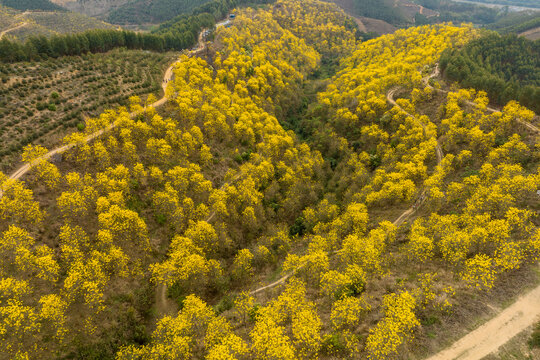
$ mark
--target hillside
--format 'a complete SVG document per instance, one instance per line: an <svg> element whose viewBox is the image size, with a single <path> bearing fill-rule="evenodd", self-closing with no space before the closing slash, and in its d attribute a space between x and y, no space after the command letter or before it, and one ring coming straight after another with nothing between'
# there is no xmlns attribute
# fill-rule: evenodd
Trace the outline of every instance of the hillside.
<svg viewBox="0 0 540 360"><path fill-rule="evenodd" d="M247 1L254 5L267 3L272 0L213 0L193 10L190 15L181 15L161 24L150 33L138 31L97 29L76 33L55 36L49 39L42 37L31 37L23 43L19 41L11 41L5 38L4 34L17 31L28 26L28 22L23 22L0 33L0 61L9 62L33 61L59 57L67 55L80 55L88 53L101 53L118 48L125 48L133 50L147 50L155 52L162 52L172 50L180 51L191 47L197 43L198 36L203 29L212 30L218 20L224 19L235 6L245 5Z"/></svg>
<svg viewBox="0 0 540 360"><path fill-rule="evenodd" d="M0 6L0 21L2 18L2 14L9 12L10 21L5 22L1 22L5 30L9 30L8 36L12 39L20 41L24 41L33 36L43 36L50 37L54 35L65 34L70 34L82 32L95 29L114 29L114 26L87 16L81 14L65 11L28 11L24 12L8 11L9 8Z"/></svg>
<svg viewBox="0 0 540 360"><path fill-rule="evenodd" d="M540 26L540 12L520 12L516 13L512 13L500 19L496 22L488 26L489 29L495 30L503 34L508 33L518 33L526 31L536 27Z"/></svg>
<svg viewBox="0 0 540 360"><path fill-rule="evenodd" d="M55 11L65 11L65 9L55 4L49 0L0 0L0 5L23 11L30 10Z"/></svg>
<svg viewBox="0 0 540 360"><path fill-rule="evenodd" d="M72 11L78 12L86 15L96 17L115 24L158 24L171 19L176 16L183 14L190 14L192 10L212 0L184 0L180 1L176 0L54 0L52 1Z"/></svg>
<svg viewBox="0 0 540 360"><path fill-rule="evenodd" d="M113 10L133 0L51 0L55 3L71 11L80 13L84 14L88 16L95 17L106 20L109 13Z"/></svg>
<svg viewBox="0 0 540 360"><path fill-rule="evenodd" d="M127 3L111 11L107 16L107 20L112 23L119 24L143 24L147 23L156 24L169 20L178 15L183 14L188 14L194 9L210 1L211 0L186 0L182 1L170 0L136 0Z"/></svg>
<svg viewBox="0 0 540 360"><path fill-rule="evenodd" d="M382 20L395 26L400 26L408 22L406 13L400 7L394 6L394 0L334 0L333 2L335 3L353 16L372 18Z"/></svg>
<svg viewBox="0 0 540 360"><path fill-rule="evenodd" d="M535 0L476 0L477 2L489 4L496 4L501 5L516 6L523 7L536 8L540 9L540 4Z"/></svg>
<svg viewBox="0 0 540 360"><path fill-rule="evenodd" d="M458 23L465 22L470 22L475 24L484 25L491 24L507 16L506 12L502 12L488 7L477 4L452 1L453 0L416 0L417 3L427 8L437 11L440 15L436 18L429 19L420 17L421 23L429 23L430 21L445 22L450 21Z"/></svg>
<svg viewBox="0 0 540 360"><path fill-rule="evenodd" d="M19 162L20 150L30 142L48 146L56 145L67 133L78 127L83 128L85 118L99 115L106 109L128 104L128 98L133 95L143 96L153 93L158 97L161 86L162 73L174 57L170 54L150 54L139 51L116 51L105 54L70 57L29 64L9 65L0 65L0 78L3 86L0 92L0 171L11 171Z"/></svg>
<svg viewBox="0 0 540 360"><path fill-rule="evenodd" d="M473 4L456 2L449 0L416 0L412 1L402 0L386 0L382 1L366 0L334 0L334 2L341 7L351 15L357 17L382 20L394 26L401 27L405 27L414 24L421 25L447 22L451 21L455 23L470 22L477 24L491 24L508 16L507 14L484 6Z"/></svg>
<svg viewBox="0 0 540 360"><path fill-rule="evenodd" d="M272 4L236 9L236 20L213 31L211 44L201 40L197 48L180 56L164 74L166 89L163 99L130 97L126 107L112 108L90 118L51 151L36 143L23 147L20 166L10 176L0 175L0 357L118 359L266 359L295 360L312 359L418 359L445 354L441 350L540 280L536 267L540 258L539 173L538 121L533 113L513 100L494 110L485 91L449 86L439 75L439 65L448 70L441 56L480 48L483 32L470 25L439 24L410 27L363 42L356 23L334 4L312 0L279 0ZM126 54L113 53L114 61L97 54L84 63L90 85L69 85L80 93L71 99L111 98L139 91L138 86L123 89L110 81L133 74ZM38 91L49 92L48 82L31 84L23 76L4 102L20 96L11 111L18 113L21 101ZM22 67L42 82L49 70L30 63L8 64L7 84ZM156 36L170 36L189 24L186 17L179 17L157 28ZM530 306L521 322L532 325L539 308ZM62 94L49 94L47 105L62 103ZM224 2L212 2L207 9L228 11ZM501 70L517 76L520 67L504 66ZM68 81L83 71L68 67ZM498 340L498 335L484 330L483 338ZM6 122L14 134L22 124ZM530 72L536 72L540 66L532 62ZM139 71L158 67L146 63Z"/></svg>
<svg viewBox="0 0 540 360"><path fill-rule="evenodd" d="M528 39L528 40L535 41L540 40L540 27L536 27L528 30L521 33L519 33L519 35L524 37Z"/></svg>
<svg viewBox="0 0 540 360"><path fill-rule="evenodd" d="M0 31L3 31L8 30L18 24L17 18L16 16L20 14L20 12L14 9L2 6L0 6Z"/></svg>
<svg viewBox="0 0 540 360"><path fill-rule="evenodd" d="M468 44L464 49L451 51L443 55L441 59L441 69L450 80L457 81L464 87L470 87L486 91L489 97L495 104L502 105L513 99L518 100L523 104L528 106L536 112L540 112L540 41L530 41L512 34L502 36L492 33Z"/></svg>

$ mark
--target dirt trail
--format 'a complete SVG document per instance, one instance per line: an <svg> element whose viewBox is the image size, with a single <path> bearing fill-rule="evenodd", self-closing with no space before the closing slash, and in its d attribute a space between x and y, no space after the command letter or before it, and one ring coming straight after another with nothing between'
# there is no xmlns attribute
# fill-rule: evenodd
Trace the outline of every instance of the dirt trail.
<svg viewBox="0 0 540 360"><path fill-rule="evenodd" d="M426 191L425 188L415 202L413 206L403 212L393 223L396 226L400 226L404 222L422 205L425 200L426 196ZM409 117L413 118L416 121L421 125L424 131L424 136L426 129L425 124L419 120L413 115L404 110L401 106L398 105L394 98L394 96L399 87L396 87L389 90L386 95L387 101L392 105L398 108ZM437 165L440 164L444 156L442 149L437 139L436 151ZM431 74L423 78L422 81L425 85L429 83L429 79L437 75L438 71L436 67L436 70Z"/></svg>
<svg viewBox="0 0 540 360"><path fill-rule="evenodd" d="M448 348L429 358L426 360L479 360L495 351L518 334L535 323L540 319L540 285L533 290L521 297L513 304L486 323L457 341ZM533 132L539 133L540 129L528 122L518 118L517 121ZM448 93L448 91L434 88L427 81L425 85L439 92ZM501 110L488 106L486 110L493 113ZM431 78L439 74L438 63ZM467 101L468 104L474 106L475 102Z"/></svg>
<svg viewBox="0 0 540 360"><path fill-rule="evenodd" d="M536 322L540 320L540 285L538 287L521 297L513 304L504 310L494 318L462 338L448 348L429 358L426 360L479 360L495 351L518 334Z"/></svg>
<svg viewBox="0 0 540 360"><path fill-rule="evenodd" d="M357 24L360 31L365 33L369 32L368 31L365 25L362 21L362 20L356 17L349 14L348 14L356 23Z"/></svg>
<svg viewBox="0 0 540 360"><path fill-rule="evenodd" d="M163 97L152 104L148 106L157 107L161 106L167 102L168 98L166 94L166 90L168 85L168 80L172 79L173 69L180 60L178 60L171 64L171 66L166 71L163 79L162 86L164 93ZM52 150L36 160L36 161L49 159L55 155L63 153L73 147L75 145L67 144ZM9 179L18 180L31 170L31 164L26 164L22 166L9 176ZM106 127L85 137L84 142L88 143L89 142L100 136L104 133L108 132L114 128L117 124L113 123ZM202 51L205 47L202 36L204 29L200 33L197 49L190 51L188 56L193 56ZM133 112L128 115L133 118L139 114L139 112ZM216 27L223 26L224 22L216 24ZM3 194L0 188L0 199ZM10 31L16 29L13 28L8 30Z"/></svg>
<svg viewBox="0 0 540 360"><path fill-rule="evenodd" d="M162 283L158 283L156 288L155 301L156 307L156 311L159 317L167 315L173 315L178 311L178 307L176 303L172 300L167 297L167 286Z"/></svg>
<svg viewBox="0 0 540 360"><path fill-rule="evenodd" d="M540 320L540 286L520 298L516 302L479 328L471 332L448 348L426 360L479 360L495 351L519 333ZM419 208L425 199L425 189L414 206L404 211L392 224L399 226ZM272 283L249 292L253 295L284 283L293 273L289 273ZM398 88L393 88L388 91L386 96L389 103L398 107L410 117L416 118L402 109L394 100L394 96ZM433 73L421 80L427 86L438 91L447 92L443 90L433 88L428 81L439 74L438 63ZM539 133L538 128L527 122L519 119L517 120L533 131ZM441 163L443 156L442 150L437 142L437 164ZM488 107L488 111L494 112L499 110ZM305 266L301 265L299 269Z"/></svg>
<svg viewBox="0 0 540 360"><path fill-rule="evenodd" d="M171 299L167 297L167 286L162 283L158 283L156 288L155 303L157 316L158 318L166 315L171 315L177 312L178 310L177 304ZM167 100L167 89L169 82L173 80L173 70L175 66L179 61L177 61L170 66L165 73L162 85L164 93L164 97L152 105L156 107L164 104ZM203 37L204 30L203 28L198 37L198 45L197 49L190 51L188 56L194 56L196 55L205 49L205 45ZM227 23L227 19L216 24L216 28L223 26ZM206 221L209 221L213 218L214 214L213 212ZM238 174L231 182L234 182L242 174ZM222 187L226 185L226 182Z"/></svg>
<svg viewBox="0 0 540 360"><path fill-rule="evenodd" d="M0 33L0 40L2 39L4 35L10 32L14 31L27 25L29 24L26 22L24 22L16 26L5 30L1 32Z"/></svg>
<svg viewBox="0 0 540 360"><path fill-rule="evenodd" d="M429 79L439 75L440 71L439 69L439 65L437 62L434 72L426 79L428 80L424 82L425 85L435 91L444 93L448 93L449 91L441 89L436 88L430 85L429 83ZM517 117L516 121L523 125L533 132L540 133L540 129L531 123L522 119L518 118ZM491 113L495 112L499 112L502 110L492 107L488 106L487 105L486 110ZM466 101L467 104L472 106L476 105L474 102L470 101Z"/></svg>
<svg viewBox="0 0 540 360"><path fill-rule="evenodd" d="M394 225L399 226L405 221L421 206L425 199L425 189L418 198L413 206L404 211L393 223ZM293 272L290 272L279 279L272 283L256 289L249 293L253 295L270 288L272 288L278 285L285 283L285 281L293 275ZM397 107L402 111L408 116L418 121L415 116L411 115L399 106L394 99L394 95L399 88L392 88L387 92L386 97L389 103ZM437 165L441 162L443 157L442 150L437 142ZM435 76L435 71L434 73L425 78L425 82L428 82L431 77ZM296 270L302 269L305 264L301 264ZM339 250L332 253L333 255L339 253ZM425 130L425 126L423 123L419 122L422 126Z"/></svg>

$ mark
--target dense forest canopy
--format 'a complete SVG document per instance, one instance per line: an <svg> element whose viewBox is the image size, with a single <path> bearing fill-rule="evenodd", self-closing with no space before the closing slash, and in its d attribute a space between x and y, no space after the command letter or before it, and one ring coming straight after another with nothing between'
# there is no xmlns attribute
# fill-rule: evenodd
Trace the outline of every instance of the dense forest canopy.
<svg viewBox="0 0 540 360"><path fill-rule="evenodd" d="M150 23L154 24L161 23L181 14L189 14L194 9L212 0L185 0L181 1L173 0L134 0L120 6L109 13L107 19L110 22L116 24L141 24Z"/></svg>
<svg viewBox="0 0 540 360"><path fill-rule="evenodd" d="M495 4L513 6L528 7L535 8L539 8L540 10L540 5L537 0L474 0L481 3L491 4Z"/></svg>
<svg viewBox="0 0 540 360"><path fill-rule="evenodd" d="M55 11L65 11L65 9L53 3L49 0L0 0L0 4L9 7L19 10L34 10Z"/></svg>
<svg viewBox="0 0 540 360"><path fill-rule="evenodd" d="M480 36L480 31L469 25L440 24L411 27L367 41L358 40L357 30L339 7L315 0L278 0L274 5L238 9L234 26L219 28L203 57L181 56L166 90L167 103L158 109L150 105L157 99L130 97L130 104L87 120L85 128L63 138L69 148L60 159L44 157L48 150L36 144L25 147L21 158L32 170L21 182L0 174L0 351L6 358L175 359L363 359L420 358L446 344L443 329L448 318L461 320L460 309L540 258L540 235L536 191L540 186L539 147L522 121L533 121L534 113L512 100L499 112L488 111L489 98L484 91L457 89L445 93L438 83L430 85L430 76L445 49L459 49ZM230 3L213 1L200 16L222 12ZM178 19L161 27L154 36L173 36ZM321 70L326 61L333 61L333 76L323 78ZM394 101L397 89L403 96Z"/></svg>
<svg viewBox="0 0 540 360"><path fill-rule="evenodd" d="M94 53L105 52L118 47L125 47L129 49L140 49L160 52L163 51L187 49L196 44L198 35L203 28L211 29L218 19L222 19L236 6L247 3L265 3L272 2L272 0L214 0L193 10L192 15L180 15L162 24L152 33L146 33L117 30L92 30L74 34L54 36L48 39L44 36L30 37L24 44L4 38L0 41L0 61L8 62L29 61L44 59L51 57L55 58L67 55L79 55L89 52Z"/></svg>
<svg viewBox="0 0 540 360"><path fill-rule="evenodd" d="M427 19L424 21L452 21L457 23L464 22L471 22L477 24L490 24L497 20L501 15L505 16L498 10L475 4L458 2L450 0L416 0L415 2L427 8L438 11L441 14L435 18Z"/></svg>
<svg viewBox="0 0 540 360"><path fill-rule="evenodd" d="M64 56L77 55L88 53L101 53L111 50L115 48L124 47L128 49L140 49L156 51L163 51L171 48L165 48L166 43L164 39L156 35L144 33L138 33L127 31L97 29L74 34L62 35L57 35L47 38L44 36L31 37L23 43L13 41L3 38L0 42L0 61L9 62L44 60L48 58L56 58ZM193 45L196 41L196 37L190 37L186 36L183 42L177 41L170 45L179 50ZM205 24L214 24L211 20Z"/></svg>
<svg viewBox="0 0 540 360"><path fill-rule="evenodd" d="M513 34L500 36L494 33L490 34L469 43L462 49L448 50L441 58L441 68L450 80L458 81L463 87L470 87L486 91L490 99L497 104L502 105L513 99L518 100L536 112L540 112L540 41L531 41Z"/></svg>
<svg viewBox="0 0 540 360"><path fill-rule="evenodd" d="M495 30L501 33L518 33L523 32L527 30L535 28L540 27L540 12L536 12L528 13L518 12L520 13L512 13L500 19L496 22L487 26L490 29Z"/></svg>

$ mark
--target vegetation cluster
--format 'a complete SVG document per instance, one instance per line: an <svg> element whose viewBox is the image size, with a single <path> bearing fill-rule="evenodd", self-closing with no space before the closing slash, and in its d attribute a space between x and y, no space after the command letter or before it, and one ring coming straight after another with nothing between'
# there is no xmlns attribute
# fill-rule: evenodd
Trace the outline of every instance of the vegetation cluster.
<svg viewBox="0 0 540 360"><path fill-rule="evenodd" d="M496 287L499 281L540 259L540 233L538 229L539 148L533 135L519 121L531 121L534 113L512 100L499 112L487 111L487 92L458 88L441 96L438 82L430 86L429 75L445 49L460 48L481 35L474 27L443 24L413 27L367 41L357 39L357 31L339 8L316 0L280 0L271 6L238 10L234 26L219 29L205 59L183 56L167 89L169 103L160 112L134 95L128 105L87 120L84 131L66 136L63 143L70 147L59 164L42 156L48 151L40 145L26 145L21 158L33 168L23 182L0 175L0 342L5 357L68 357L132 359L272 359L351 358L384 359L433 351L423 341L470 298ZM408 94L389 107L398 88ZM321 72L326 62L333 71ZM87 142L97 130L104 133Z"/></svg>
<svg viewBox="0 0 540 360"><path fill-rule="evenodd" d="M0 0L0 5L6 6L12 8L23 11L30 10L57 11L65 11L65 9L55 4L49 0Z"/></svg>
<svg viewBox="0 0 540 360"><path fill-rule="evenodd" d="M0 80L2 84L0 91L0 169L9 172L18 161L19 154L23 147L31 143L49 146L60 140L64 133L78 127L83 127L85 117L97 116L106 109L128 104L128 98L134 94L142 96L153 93L159 96L163 72L174 57L170 54L151 54L140 51L115 50L104 55L89 54L78 57L67 57L35 63L0 64Z"/></svg>
<svg viewBox="0 0 540 360"><path fill-rule="evenodd" d="M195 9L191 15L182 15L162 24L152 33L145 33L120 30L110 30L96 29L79 33L54 36L48 39L44 36L31 36L23 43L11 41L6 38L0 39L0 61L5 62L36 61L41 59L54 58L69 55L79 55L89 53L101 53L121 47L159 52L171 50L183 50L196 44L198 35L203 28L212 28L217 20L224 17L236 6L243 4L244 0L214 0ZM269 2L266 0L259 0L263 3ZM258 1L247 1L251 3Z"/></svg>
<svg viewBox="0 0 540 360"><path fill-rule="evenodd" d="M518 100L523 104L536 112L540 112L540 41L533 41L511 34L501 36L495 33L491 33L467 44L463 49L455 49L447 51L441 58L441 69L450 80L457 81L464 87L470 87L486 91L491 101L498 105L502 105L511 100Z"/></svg>
<svg viewBox="0 0 540 360"><path fill-rule="evenodd" d="M54 35L78 33L96 29L114 29L114 26L81 14L70 12L33 12L25 14L19 14L17 19L19 23L27 22L26 26L10 32L8 36L23 42L32 36L45 36L49 38Z"/></svg>

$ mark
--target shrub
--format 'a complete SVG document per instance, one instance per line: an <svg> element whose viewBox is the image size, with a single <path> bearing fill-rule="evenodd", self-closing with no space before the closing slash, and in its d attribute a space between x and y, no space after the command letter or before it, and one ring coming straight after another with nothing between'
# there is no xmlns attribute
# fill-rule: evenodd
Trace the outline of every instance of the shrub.
<svg viewBox="0 0 540 360"><path fill-rule="evenodd" d="M531 337L528 342L530 347L533 348L540 348L540 322L537 324L535 329L531 335Z"/></svg>

